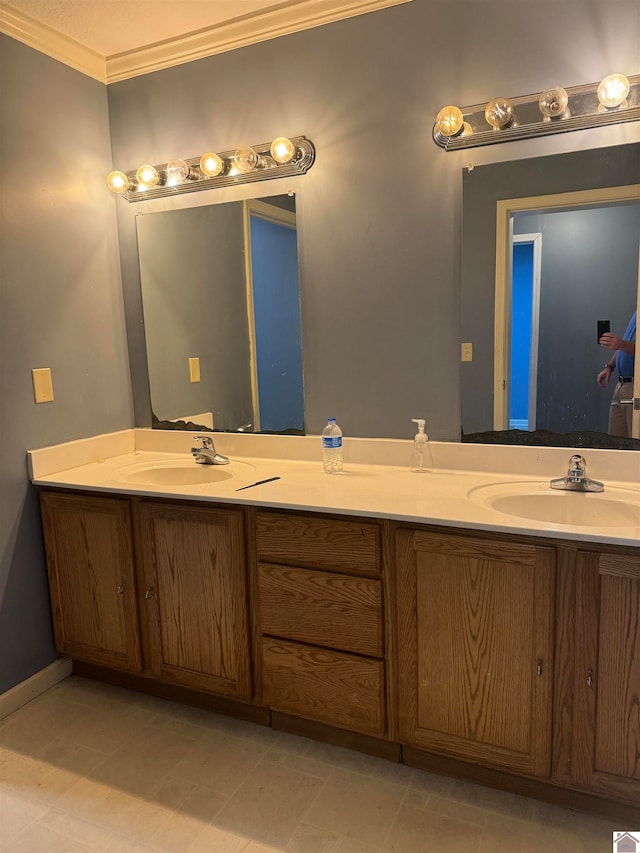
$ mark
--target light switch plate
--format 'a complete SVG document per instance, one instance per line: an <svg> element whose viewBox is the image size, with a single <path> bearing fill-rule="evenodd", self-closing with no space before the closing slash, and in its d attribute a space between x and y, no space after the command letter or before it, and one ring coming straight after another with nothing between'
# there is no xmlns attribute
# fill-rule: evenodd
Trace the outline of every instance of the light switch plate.
<svg viewBox="0 0 640 853"><path fill-rule="evenodd" d="M34 398L36 403L50 402L54 400L51 372L50 368L40 368L36 369L32 369L32 377L34 392Z"/></svg>
<svg viewBox="0 0 640 853"><path fill-rule="evenodd" d="M189 371L190 379L191 383L200 382L200 362L198 357L189 358Z"/></svg>
<svg viewBox="0 0 640 853"><path fill-rule="evenodd" d="M461 343L461 362L473 362L473 344L469 342Z"/></svg>

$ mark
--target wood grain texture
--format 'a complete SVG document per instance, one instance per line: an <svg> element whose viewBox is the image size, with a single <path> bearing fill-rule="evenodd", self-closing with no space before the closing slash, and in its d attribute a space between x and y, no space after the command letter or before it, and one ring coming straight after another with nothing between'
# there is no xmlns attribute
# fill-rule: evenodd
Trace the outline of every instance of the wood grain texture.
<svg viewBox="0 0 640 853"><path fill-rule="evenodd" d="M593 772L593 761L595 742L595 726L597 671L597 646L599 619L599 589L598 554L590 554L579 551L577 556L576 579L576 660L575 664L573 738L572 783L588 788Z"/></svg>
<svg viewBox="0 0 640 853"><path fill-rule="evenodd" d="M576 549L560 545L557 549L556 621L554 678L552 776L555 781L567 785L571 785L572 743L574 704L575 654L575 605L576 583Z"/></svg>
<svg viewBox="0 0 640 853"><path fill-rule="evenodd" d="M468 534L434 533L425 530L414 532L414 548L418 551L427 549L432 553L454 556L459 555L465 558L475 558L485 560L507 561L516 565L532 566L536 564L538 546L514 542L512 537L506 538L496 538L476 537Z"/></svg>
<svg viewBox="0 0 640 853"><path fill-rule="evenodd" d="M489 543L487 557L473 538L451 536L454 541L444 542L445 536L410 535L399 534L398 581L401 688L399 702L407 708L401 732L414 745L541 776L550 773L553 654L554 550L517 546L505 542L503 557L499 542Z"/></svg>
<svg viewBox="0 0 640 853"><path fill-rule="evenodd" d="M137 671L142 668L130 515L128 501L119 499L44 492L40 494L57 650L64 654L109 666Z"/></svg>
<svg viewBox="0 0 640 853"><path fill-rule="evenodd" d="M384 735L384 665L381 661L284 641L262 638L263 699L272 709L300 716L335 726L380 737Z"/></svg>
<svg viewBox="0 0 640 853"><path fill-rule="evenodd" d="M147 675L159 677L161 664L157 631L157 626L154 620L149 618L149 603L145 597L146 590L155 586L155 579L152 568L147 559L148 551L144 537L144 527L141 510L144 500L134 496L130 501L133 536L134 560L137 588L137 605L139 618L143 671Z"/></svg>
<svg viewBox="0 0 640 853"><path fill-rule="evenodd" d="M600 673L597 705L595 768L602 772L640 781L640 573L637 578L601 575L600 586L601 601L600 606L601 627L598 669Z"/></svg>
<svg viewBox="0 0 640 853"><path fill-rule="evenodd" d="M384 620L383 636L384 642L386 719L386 738L393 742L399 742L398 705L398 669L397 646L397 610L395 576L395 554L394 543L397 526L394 521L381 520L382 548L381 552Z"/></svg>
<svg viewBox="0 0 640 853"><path fill-rule="evenodd" d="M147 548L148 576L154 579L147 602L149 615L156 620L161 677L186 686L246 698L251 695L250 648L243 516L241 511L197 508L150 502L142 505L143 530Z"/></svg>
<svg viewBox="0 0 640 853"><path fill-rule="evenodd" d="M640 580L640 558L636 556L632 557L628 555L601 553L599 556L599 571L601 575L606 575L630 578L636 580Z"/></svg>
<svg viewBox="0 0 640 853"><path fill-rule="evenodd" d="M254 702L258 705L262 705L261 641L261 634L258 583L258 563L256 541L256 507L245 507L246 554L248 573L249 607L253 694Z"/></svg>
<svg viewBox="0 0 640 853"><path fill-rule="evenodd" d="M381 581L305 569L299 569L260 563L258 569L260 620L263 633L326 647L377 657L383 654L382 627Z"/></svg>
<svg viewBox="0 0 640 853"><path fill-rule="evenodd" d="M337 519L293 513L258 511L256 515L256 537L258 557L267 562L361 575L377 576L380 572L380 532L377 523L355 519Z"/></svg>
<svg viewBox="0 0 640 853"><path fill-rule="evenodd" d="M627 567L611 560L611 555L579 553L576 616L576 640L575 723L573 777L574 783L589 790L615 796L640 808L640 576L637 572L637 561L631 559Z"/></svg>

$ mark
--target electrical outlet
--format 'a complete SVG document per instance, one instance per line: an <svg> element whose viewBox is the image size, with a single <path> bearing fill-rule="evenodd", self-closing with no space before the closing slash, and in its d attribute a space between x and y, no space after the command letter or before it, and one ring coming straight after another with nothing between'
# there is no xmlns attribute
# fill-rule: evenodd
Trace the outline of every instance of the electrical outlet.
<svg viewBox="0 0 640 853"><path fill-rule="evenodd" d="M37 369L32 369L32 378L34 393L34 398L36 403L50 402L54 400L51 372L50 368L41 368Z"/></svg>
<svg viewBox="0 0 640 853"><path fill-rule="evenodd" d="M200 362L198 357L189 358L189 372L191 384L192 383L200 382Z"/></svg>
<svg viewBox="0 0 640 853"><path fill-rule="evenodd" d="M473 362L473 344L469 342L461 344L461 362Z"/></svg>

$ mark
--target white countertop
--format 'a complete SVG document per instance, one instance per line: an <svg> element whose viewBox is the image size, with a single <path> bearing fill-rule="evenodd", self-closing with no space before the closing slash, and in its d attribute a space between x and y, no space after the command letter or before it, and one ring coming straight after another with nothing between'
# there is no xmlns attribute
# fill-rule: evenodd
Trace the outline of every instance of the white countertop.
<svg viewBox="0 0 640 853"><path fill-rule="evenodd" d="M193 433L135 429L28 452L30 476L35 485L96 492L205 501L394 519L400 521L540 536L548 538L638 546L640 542L640 455L632 451L519 447L431 442L435 470L429 473L415 474L407 468L413 442L376 439L345 439L343 474L325 475L320 459L319 436L291 437L242 434L212 434L217 451L231 457L231 465L224 466L228 479L213 483L178 486L139 484L128 478L143 466L190 465ZM511 494L549 492L549 479L565 475L571 452L580 452L587 460L589 477L605 482L605 493L581 494L555 491L555 500L579 502L591 510L601 501L622 500L631 522L615 515L607 526L565 524L519 517L495 510L482 497L500 489ZM238 488L272 477L280 478L242 491ZM599 517L597 509L589 513L593 520Z"/></svg>

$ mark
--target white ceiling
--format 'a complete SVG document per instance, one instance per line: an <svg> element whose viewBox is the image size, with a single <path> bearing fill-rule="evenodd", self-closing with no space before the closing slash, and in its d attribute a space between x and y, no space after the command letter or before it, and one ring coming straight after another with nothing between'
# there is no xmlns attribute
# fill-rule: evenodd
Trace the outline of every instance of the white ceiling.
<svg viewBox="0 0 640 853"><path fill-rule="evenodd" d="M293 5L272 0L8 0L7 5L31 17L105 57L137 49L198 30L217 25L278 5Z"/></svg>
<svg viewBox="0 0 640 853"><path fill-rule="evenodd" d="M0 31L104 83L114 82L284 35L407 2L412 0L0 0Z"/></svg>

